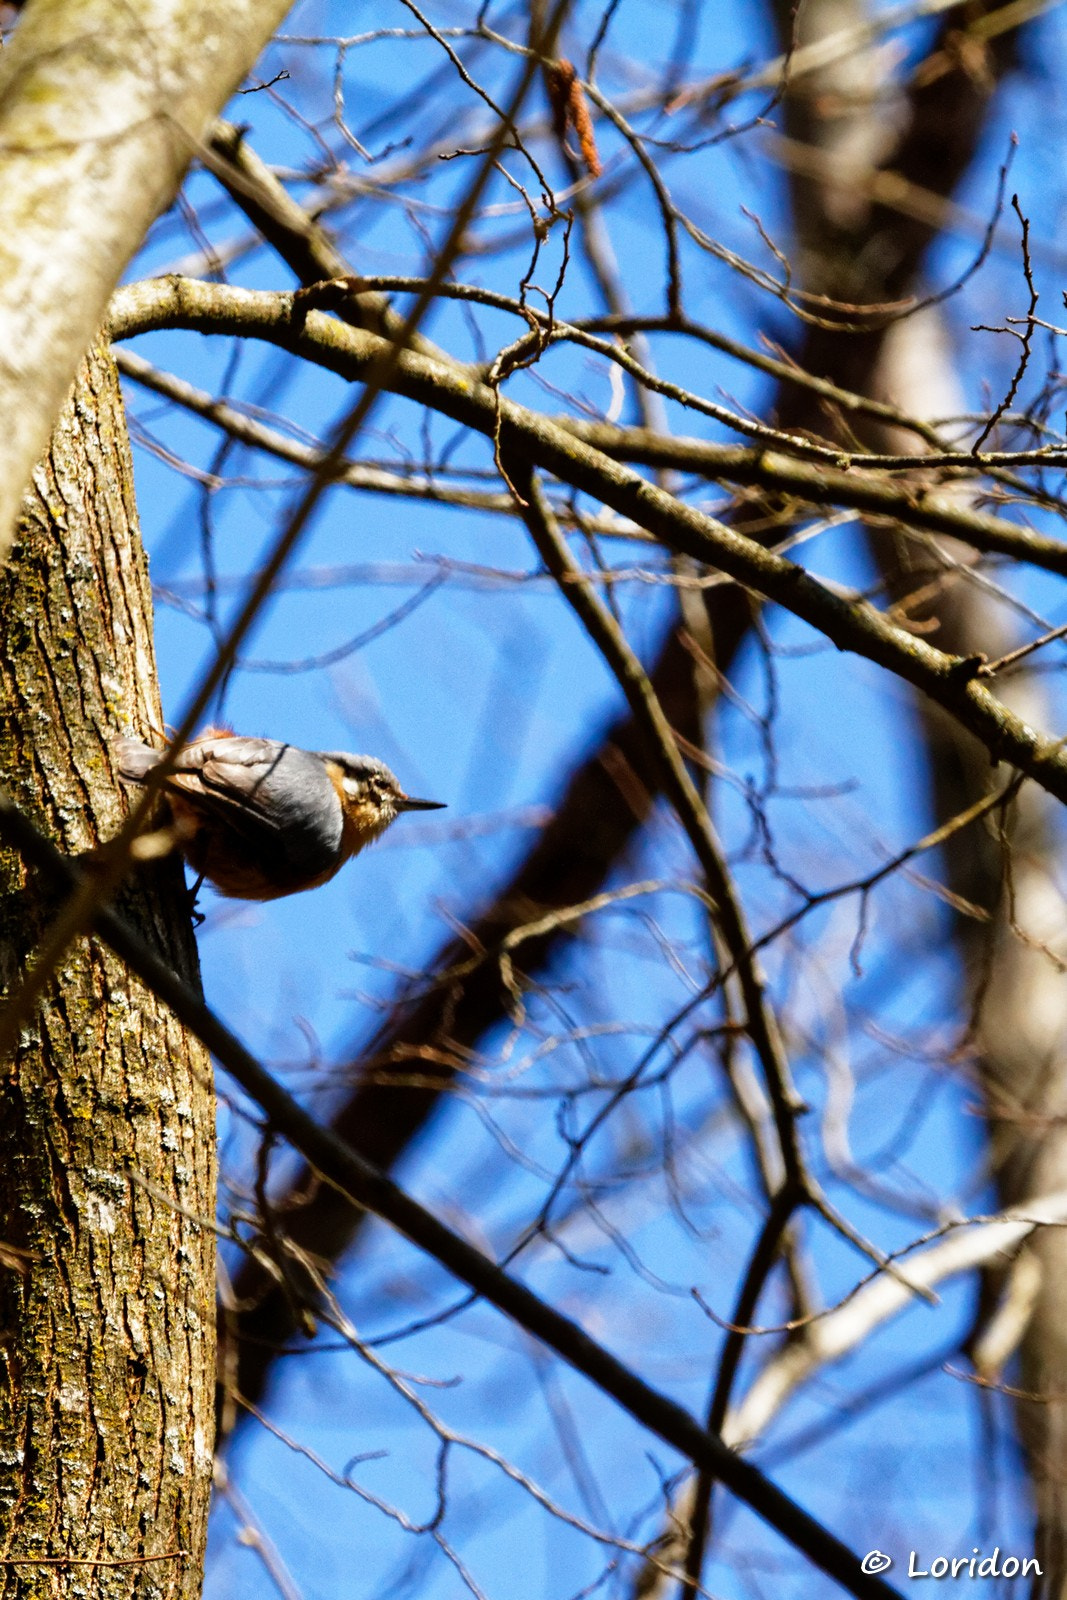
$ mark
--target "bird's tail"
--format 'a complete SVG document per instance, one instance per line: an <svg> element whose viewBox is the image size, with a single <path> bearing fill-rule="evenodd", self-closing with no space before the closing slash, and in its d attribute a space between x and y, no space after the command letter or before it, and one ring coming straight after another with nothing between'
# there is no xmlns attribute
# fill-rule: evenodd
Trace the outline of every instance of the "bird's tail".
<svg viewBox="0 0 1067 1600"><path fill-rule="evenodd" d="M135 737L123 737L113 742L111 747L117 762L118 774L121 780L128 783L143 783L148 774L158 763L162 754Z"/></svg>

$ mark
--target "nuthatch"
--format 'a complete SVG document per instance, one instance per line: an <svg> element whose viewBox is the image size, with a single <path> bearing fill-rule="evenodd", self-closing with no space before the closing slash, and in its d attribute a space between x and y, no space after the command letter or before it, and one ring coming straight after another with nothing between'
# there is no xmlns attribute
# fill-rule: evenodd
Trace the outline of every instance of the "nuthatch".
<svg viewBox="0 0 1067 1600"><path fill-rule="evenodd" d="M207 878L223 896L266 901L327 883L348 860L381 834L402 811L438 809L441 803L406 796L393 773L376 758L336 751L312 752L271 739L237 736L225 730L212 729L182 748L161 788L171 814L177 846L200 879ZM113 744L122 781L141 784L163 757L141 741L127 736Z"/></svg>

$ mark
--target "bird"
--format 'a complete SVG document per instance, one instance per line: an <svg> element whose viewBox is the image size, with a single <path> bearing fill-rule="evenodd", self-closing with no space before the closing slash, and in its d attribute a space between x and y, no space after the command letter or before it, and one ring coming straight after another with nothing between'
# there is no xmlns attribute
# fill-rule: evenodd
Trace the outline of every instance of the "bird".
<svg viewBox="0 0 1067 1600"><path fill-rule="evenodd" d="M169 812L177 847L197 877L193 899L205 878L227 898L268 901L317 887L332 879L341 867L385 831L401 812L440 809L444 803L409 797L387 765L373 757L340 751L312 751L270 738L238 735L226 728L211 728L180 748L160 786ZM126 785L144 785L164 755L136 737L124 736L113 743L119 779Z"/></svg>

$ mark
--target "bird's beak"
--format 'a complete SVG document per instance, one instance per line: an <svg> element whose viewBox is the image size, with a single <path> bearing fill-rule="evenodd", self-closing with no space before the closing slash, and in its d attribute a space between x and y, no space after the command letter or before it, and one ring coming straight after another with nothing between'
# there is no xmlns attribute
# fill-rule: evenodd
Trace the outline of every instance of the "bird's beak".
<svg viewBox="0 0 1067 1600"><path fill-rule="evenodd" d="M398 810L402 811L418 811L447 808L445 803L405 796L401 796L397 802Z"/></svg>

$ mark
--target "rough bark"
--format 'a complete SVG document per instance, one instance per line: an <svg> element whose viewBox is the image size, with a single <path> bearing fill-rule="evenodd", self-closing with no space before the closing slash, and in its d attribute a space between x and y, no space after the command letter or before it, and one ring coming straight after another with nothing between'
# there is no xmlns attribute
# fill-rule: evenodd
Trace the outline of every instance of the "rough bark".
<svg viewBox="0 0 1067 1600"><path fill-rule="evenodd" d="M240 81L289 9L290 0L137 0L40 0L25 9L13 39L0 55L0 409L0 555L6 553L24 487L115 284L156 216L165 208L217 112Z"/></svg>
<svg viewBox="0 0 1067 1600"><path fill-rule="evenodd" d="M39 1013L0 1074L0 1241L22 1254L0 1269L0 1596L180 1600L199 1595L212 1459L214 1346L214 1105L208 1054L95 940L81 940L69 950ZM82 853L118 831L124 810L107 742L124 724L144 733L161 722L154 663L150 590L134 505L131 463L116 375L109 354L98 348L85 363L24 501L14 561L0 576L0 772L8 790L68 854ZM179 868L168 862L140 876L122 895L122 908L149 942L197 987L199 976ZM55 901L11 851L0 852L0 978L9 993L26 968Z"/></svg>

